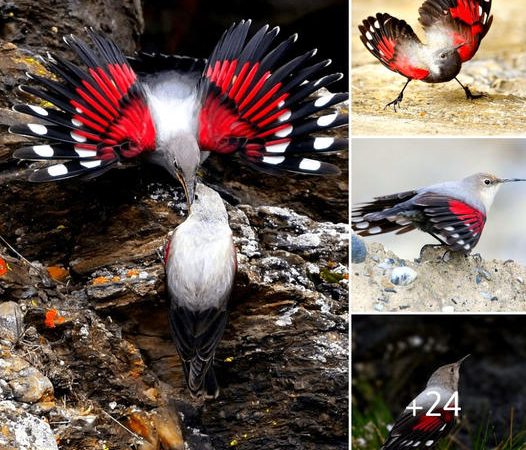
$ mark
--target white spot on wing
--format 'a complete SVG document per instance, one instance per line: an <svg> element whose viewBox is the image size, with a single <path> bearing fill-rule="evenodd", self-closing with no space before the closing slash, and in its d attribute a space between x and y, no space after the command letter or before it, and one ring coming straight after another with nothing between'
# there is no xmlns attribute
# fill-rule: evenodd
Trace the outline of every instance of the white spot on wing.
<svg viewBox="0 0 526 450"><path fill-rule="evenodd" d="M34 133L39 135L43 135L47 134L48 131L46 126L38 124L27 124L28 128Z"/></svg>
<svg viewBox="0 0 526 450"><path fill-rule="evenodd" d="M47 171L50 176L55 177L67 174L68 170L64 164L59 164L47 168Z"/></svg>
<svg viewBox="0 0 526 450"><path fill-rule="evenodd" d="M285 160L285 157L284 156L278 157L274 156L270 156L272 157L263 157L263 162L268 164L277 165L281 163Z"/></svg>
<svg viewBox="0 0 526 450"><path fill-rule="evenodd" d="M328 115L322 116L317 119L317 124L320 126L327 126L334 122L334 121L337 117L338 113L335 112L335 113Z"/></svg>
<svg viewBox="0 0 526 450"><path fill-rule="evenodd" d="M75 126L79 127L82 126L82 122L79 121L73 118L71 119L71 123Z"/></svg>
<svg viewBox="0 0 526 450"><path fill-rule="evenodd" d="M283 114L279 116L278 121L280 122L284 122L288 120L291 116L292 114L290 110L286 110Z"/></svg>
<svg viewBox="0 0 526 450"><path fill-rule="evenodd" d="M97 155L97 152L95 151L89 150L79 149L75 147L75 153L81 158L93 157Z"/></svg>
<svg viewBox="0 0 526 450"><path fill-rule="evenodd" d="M334 96L334 94L329 94L331 95L326 95L319 98L314 102L314 106L319 107L321 107L327 104Z"/></svg>
<svg viewBox="0 0 526 450"><path fill-rule="evenodd" d="M75 141L80 142L86 142L86 137L73 132L70 132L70 135Z"/></svg>
<svg viewBox="0 0 526 450"><path fill-rule="evenodd" d="M42 116L48 116L48 112L43 108L39 106L35 105L26 105L36 113Z"/></svg>
<svg viewBox="0 0 526 450"><path fill-rule="evenodd" d="M355 227L359 229L367 229L369 226L369 222L363 221L365 222L360 222L355 224Z"/></svg>
<svg viewBox="0 0 526 450"><path fill-rule="evenodd" d="M80 163L80 165L88 169L97 167L101 165L102 163L101 159L96 161L85 161Z"/></svg>
<svg viewBox="0 0 526 450"><path fill-rule="evenodd" d="M320 150L329 148L334 142L334 138L330 137L318 137L316 138L315 138L313 146L315 150Z"/></svg>
<svg viewBox="0 0 526 450"><path fill-rule="evenodd" d="M367 229L370 234L376 234L381 233L382 229L381 227L377 226Z"/></svg>
<svg viewBox="0 0 526 450"><path fill-rule="evenodd" d="M276 136L279 137L283 138L287 136L293 131L293 127L290 125L275 133Z"/></svg>
<svg viewBox="0 0 526 450"><path fill-rule="evenodd" d="M321 162L319 161L308 159L302 159L299 165L299 169L303 170L314 171L318 171L321 166Z"/></svg>
<svg viewBox="0 0 526 450"><path fill-rule="evenodd" d="M289 142L285 142L285 143L270 145L265 146L266 151L270 153L284 153L289 145L291 143Z"/></svg>
<svg viewBox="0 0 526 450"><path fill-rule="evenodd" d="M49 145L36 145L32 147L33 151L39 156L46 158L51 157L54 155L54 151L52 147Z"/></svg>

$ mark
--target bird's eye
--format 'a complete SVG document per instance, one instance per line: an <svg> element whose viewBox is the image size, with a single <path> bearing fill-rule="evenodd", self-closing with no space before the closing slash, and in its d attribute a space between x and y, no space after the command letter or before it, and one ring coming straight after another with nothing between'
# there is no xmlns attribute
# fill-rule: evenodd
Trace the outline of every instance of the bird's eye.
<svg viewBox="0 0 526 450"><path fill-rule="evenodd" d="M443 59L445 59L447 55L445 54L447 53L442 53L441 55L440 53L440 58Z"/></svg>
<svg viewBox="0 0 526 450"><path fill-rule="evenodd" d="M488 179L484 179L484 184L486 185L490 185L491 183L492 182Z"/></svg>

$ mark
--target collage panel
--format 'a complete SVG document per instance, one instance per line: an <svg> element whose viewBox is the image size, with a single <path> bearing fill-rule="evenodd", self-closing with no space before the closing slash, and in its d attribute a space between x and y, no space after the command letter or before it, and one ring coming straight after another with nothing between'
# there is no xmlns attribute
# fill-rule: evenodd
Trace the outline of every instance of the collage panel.
<svg viewBox="0 0 526 450"><path fill-rule="evenodd" d="M0 5L0 450L328 450L349 448L349 144L348 0L313 1L113 0L13 0Z"/></svg>
<svg viewBox="0 0 526 450"><path fill-rule="evenodd" d="M352 448L365 450L426 449L457 450L526 449L526 393L524 384L526 336L525 315L419 315L387 314L382 316L354 315L352 337Z"/></svg>
<svg viewBox="0 0 526 450"><path fill-rule="evenodd" d="M526 130L523 106L526 95L526 21L521 0L500 1L472 0L390 0L352 0L351 44L352 54L352 120L354 136L429 135L436 136L459 135L482 136L509 135L519 136Z"/></svg>
<svg viewBox="0 0 526 450"><path fill-rule="evenodd" d="M526 215L523 199L526 194L526 160L525 141L518 139L353 138L352 217L352 310L358 312L505 312L526 310L526 239L523 225Z"/></svg>

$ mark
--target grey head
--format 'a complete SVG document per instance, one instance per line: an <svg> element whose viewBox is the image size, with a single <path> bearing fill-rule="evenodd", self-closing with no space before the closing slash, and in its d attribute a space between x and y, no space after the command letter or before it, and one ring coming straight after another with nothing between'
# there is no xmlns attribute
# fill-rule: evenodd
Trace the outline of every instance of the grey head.
<svg viewBox="0 0 526 450"><path fill-rule="evenodd" d="M514 178L501 178L489 173L478 173L465 178L461 182L466 193L480 197L477 199L485 206L486 214L491 205L498 190L503 183L522 181L526 181L526 179Z"/></svg>
<svg viewBox="0 0 526 450"><path fill-rule="evenodd" d="M191 214L192 218L197 216L202 220L212 222L220 221L228 224L228 215L223 201L220 195L213 189L199 182L196 187L195 194L195 200L192 206Z"/></svg>
<svg viewBox="0 0 526 450"><path fill-rule="evenodd" d="M172 137L163 147L162 153L159 157L163 159L159 163L165 167L181 184L184 190L189 210L194 201L197 180L196 176L200 163L200 150L196 139L194 135L190 133L181 133Z"/></svg>
<svg viewBox="0 0 526 450"><path fill-rule="evenodd" d="M468 354L457 362L439 367L431 376L428 381L427 387L433 386L437 386L454 391L458 390L459 374L460 367L463 361L471 355Z"/></svg>
<svg viewBox="0 0 526 450"><path fill-rule="evenodd" d="M444 82L452 80L457 76L461 69L462 62L458 50L459 46L452 47L441 48L433 52L431 56L432 64L430 65L431 71L430 75L426 81L433 82Z"/></svg>

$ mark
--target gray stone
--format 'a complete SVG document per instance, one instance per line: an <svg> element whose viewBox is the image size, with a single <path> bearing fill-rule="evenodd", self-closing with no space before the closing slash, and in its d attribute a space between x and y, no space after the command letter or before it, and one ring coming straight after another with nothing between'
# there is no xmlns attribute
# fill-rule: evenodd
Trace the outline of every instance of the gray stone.
<svg viewBox="0 0 526 450"><path fill-rule="evenodd" d="M365 261L367 254L367 249L365 244L362 239L357 236L353 234L351 238L351 263L356 264L362 263Z"/></svg>
<svg viewBox="0 0 526 450"><path fill-rule="evenodd" d="M0 422L2 425L2 431L0 434L0 448L5 449L30 450L59 450L52 431L48 423L25 411L20 408L16 407L14 403L8 401L4 401L0 403Z"/></svg>
<svg viewBox="0 0 526 450"><path fill-rule="evenodd" d="M23 314L18 304L11 301L0 303L0 340L6 340L12 343L17 342L23 331Z"/></svg>

